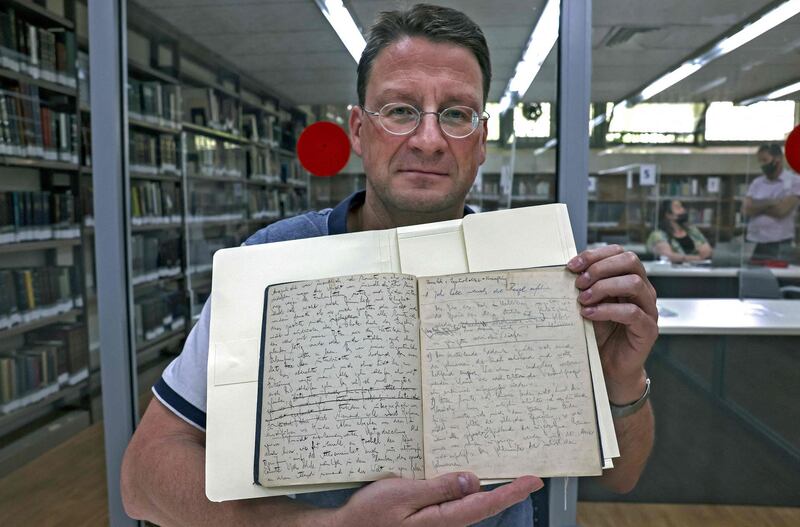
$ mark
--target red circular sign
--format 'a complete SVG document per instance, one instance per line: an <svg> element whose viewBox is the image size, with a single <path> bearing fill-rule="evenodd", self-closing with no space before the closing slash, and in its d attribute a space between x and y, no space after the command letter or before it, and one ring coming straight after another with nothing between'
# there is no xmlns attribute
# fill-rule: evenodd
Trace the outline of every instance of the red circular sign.
<svg viewBox="0 0 800 527"><path fill-rule="evenodd" d="M796 173L800 173L800 124L790 133L785 142L785 158L790 166Z"/></svg>
<svg viewBox="0 0 800 527"><path fill-rule="evenodd" d="M299 137L296 148L299 160L304 168L314 175L323 177L332 176L339 172L348 163L351 148L347 135L341 127L332 122L322 121L306 127Z"/></svg>

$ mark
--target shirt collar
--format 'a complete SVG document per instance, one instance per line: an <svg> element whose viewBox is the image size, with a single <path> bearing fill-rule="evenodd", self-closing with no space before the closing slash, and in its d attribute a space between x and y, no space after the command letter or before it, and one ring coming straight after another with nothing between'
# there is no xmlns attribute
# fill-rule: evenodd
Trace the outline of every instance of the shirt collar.
<svg viewBox="0 0 800 527"><path fill-rule="evenodd" d="M348 232L347 227L347 219L348 213L358 207L364 205L366 194L366 190L359 190L347 197L333 208L328 218L328 235L344 234ZM476 213L470 207L465 205L464 210L464 215Z"/></svg>

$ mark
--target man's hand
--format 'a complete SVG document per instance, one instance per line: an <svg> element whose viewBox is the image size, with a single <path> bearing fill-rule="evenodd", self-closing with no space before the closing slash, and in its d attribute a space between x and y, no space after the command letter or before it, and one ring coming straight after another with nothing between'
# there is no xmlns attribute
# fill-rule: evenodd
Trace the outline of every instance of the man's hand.
<svg viewBox="0 0 800 527"><path fill-rule="evenodd" d="M370 484L354 494L344 506L333 513L332 524L352 526L368 525L377 527L384 526L443 526L466 526L495 515L526 498L529 494L543 487L541 479L530 476L521 477L512 482L489 491L480 492L478 479L474 474L462 472L448 474L429 480L412 480L397 478L384 479Z"/></svg>
<svg viewBox="0 0 800 527"><path fill-rule="evenodd" d="M583 305L582 316L593 321L610 401L618 405L625 405L637 400L645 389L644 364L658 335L656 296L655 290L647 279L645 271L638 257L633 252L625 252L619 245L611 245L582 252L568 263L568 268L579 275L576 281L576 287L581 290L578 301Z"/></svg>

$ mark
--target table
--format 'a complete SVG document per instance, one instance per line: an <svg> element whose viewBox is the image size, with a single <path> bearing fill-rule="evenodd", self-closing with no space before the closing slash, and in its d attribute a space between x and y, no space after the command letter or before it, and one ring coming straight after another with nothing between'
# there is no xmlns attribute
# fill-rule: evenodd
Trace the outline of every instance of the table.
<svg viewBox="0 0 800 527"><path fill-rule="evenodd" d="M725 359L729 337L739 335L762 336L800 336L800 300L746 300L713 298L709 299L661 299L657 301L659 312L659 335L717 335L721 337L713 351L712 374L710 383L671 356L668 345L661 346L655 354L689 382L714 398L723 408L742 420L748 426L767 440L784 451L796 461L800 462L800 449L743 407L727 397L725 387Z"/></svg>
<svg viewBox="0 0 800 527"><path fill-rule="evenodd" d="M659 297L668 298L739 298L739 283L738 274L742 267L724 267L696 266L681 264L676 265L668 263L649 261L643 263L645 270L650 281L656 289ZM778 278L782 285L800 283L800 266L792 265L785 268L767 268Z"/></svg>
<svg viewBox="0 0 800 527"><path fill-rule="evenodd" d="M739 335L800 335L800 300L746 300L713 298L711 299L661 299L657 300L659 311L659 332L663 335L668 334Z"/></svg>

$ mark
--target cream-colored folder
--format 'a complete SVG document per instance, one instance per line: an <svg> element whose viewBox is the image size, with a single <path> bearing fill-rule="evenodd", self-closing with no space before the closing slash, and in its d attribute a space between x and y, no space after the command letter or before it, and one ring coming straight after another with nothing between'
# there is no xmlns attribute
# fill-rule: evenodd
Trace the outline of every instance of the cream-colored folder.
<svg viewBox="0 0 800 527"><path fill-rule="evenodd" d="M264 288L272 284L355 274L393 272L421 276L560 265L565 265L576 252L566 207L562 203L470 215L462 219L386 230L355 233L220 250L214 255L208 369L206 449L206 495L212 502L356 487L352 484L293 486L289 489L261 487L252 483L252 463L255 441L253 430L256 414L259 353ZM592 324L585 321L604 467L611 468L611 460L619 454Z"/></svg>

